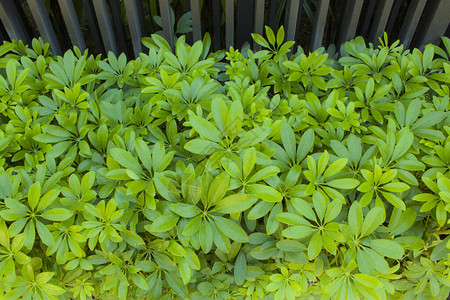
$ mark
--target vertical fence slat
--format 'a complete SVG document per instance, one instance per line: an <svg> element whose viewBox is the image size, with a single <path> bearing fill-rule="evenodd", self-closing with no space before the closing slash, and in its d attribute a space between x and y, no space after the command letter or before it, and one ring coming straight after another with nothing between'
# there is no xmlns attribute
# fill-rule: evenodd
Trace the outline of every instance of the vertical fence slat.
<svg viewBox="0 0 450 300"><path fill-rule="evenodd" d="M403 1L404 0L395 0L390 14L388 22L386 26L386 30L385 31L389 34L393 30L396 20L397 20L400 9L402 7Z"/></svg>
<svg viewBox="0 0 450 300"><path fill-rule="evenodd" d="M255 7L254 27L254 31L253 32L258 34L263 35L264 27L265 4L265 0L256 0ZM259 51L261 48L261 46L254 42L253 43L253 47L255 51Z"/></svg>
<svg viewBox="0 0 450 300"><path fill-rule="evenodd" d="M360 0L349 0L346 6L339 37L338 42L339 45L355 37L356 32L362 8L364 2Z"/></svg>
<svg viewBox="0 0 450 300"><path fill-rule="evenodd" d="M143 51L141 40L143 36L142 27L142 23L143 21L139 12L137 0L126 0L124 1L128 24L133 45L133 49L135 57L139 57L139 53Z"/></svg>
<svg viewBox="0 0 450 300"><path fill-rule="evenodd" d="M409 47L410 44L415 32L421 16L426 4L427 0L412 0L409 6L403 23L399 34L399 38L405 47Z"/></svg>
<svg viewBox="0 0 450 300"><path fill-rule="evenodd" d="M227 50L230 46L234 46L234 0L226 0L225 5L226 25L226 46Z"/></svg>
<svg viewBox="0 0 450 300"><path fill-rule="evenodd" d="M2 0L0 3L0 19L1 19L6 31L9 36L11 40L22 40L26 44L30 44L30 38L26 30L25 26L22 22L17 9L14 2L16 0Z"/></svg>
<svg viewBox="0 0 450 300"><path fill-rule="evenodd" d="M159 0L160 11L161 15L163 29L163 33L165 38L168 42L171 48L174 49L174 38L172 32L172 27L174 20L172 20L170 12L170 4L169 0Z"/></svg>
<svg viewBox="0 0 450 300"><path fill-rule="evenodd" d="M439 44L440 40L440 37L444 35L449 24L450 20L450 0L436 0L431 3L430 8L426 7L425 10L424 23L420 30L416 41L414 46L422 48L429 43Z"/></svg>
<svg viewBox="0 0 450 300"><path fill-rule="evenodd" d="M84 39L79 22L72 0L58 0L59 7L60 7L63 18L72 43L73 45L78 47L83 52L86 48Z"/></svg>
<svg viewBox="0 0 450 300"><path fill-rule="evenodd" d="M82 0L84 13L85 13L91 35L93 37L93 41L96 49L101 53L105 53L105 50L103 42L101 38L101 34L95 13L93 5L92 0Z"/></svg>
<svg viewBox="0 0 450 300"><path fill-rule="evenodd" d="M213 35L212 37L213 41L214 51L219 51L221 47L220 42L221 44L221 7L220 0L213 0L213 8L212 6L213 14Z"/></svg>
<svg viewBox="0 0 450 300"><path fill-rule="evenodd" d="M269 0L269 7L268 16L269 14L268 26L273 29L275 29L276 15L276 13L278 5L279 0Z"/></svg>
<svg viewBox="0 0 450 300"><path fill-rule="evenodd" d="M250 41L252 30L253 19L254 5L254 0L248 0L244 1L237 1L237 28L239 28L236 33L236 46L240 48L246 41Z"/></svg>
<svg viewBox="0 0 450 300"><path fill-rule="evenodd" d="M106 2L105 0L93 0L94 8L97 18L97 20L99 25L102 38L106 52L112 51L116 55L118 54L117 47L113 30ZM94 38L95 40L95 35Z"/></svg>
<svg viewBox="0 0 450 300"><path fill-rule="evenodd" d="M116 43L118 47L118 51L120 52L124 52L126 53L128 49L127 44L125 39L126 37L124 28L122 20L122 14L120 8L120 1L118 0L109 0L111 14L112 16L112 23L114 27L116 40Z"/></svg>
<svg viewBox="0 0 450 300"><path fill-rule="evenodd" d="M191 10L192 24L193 34L193 38L194 42L201 40L202 36L201 23L201 15L200 4L200 0L190 0Z"/></svg>
<svg viewBox="0 0 450 300"><path fill-rule="evenodd" d="M381 0L378 7L370 32L369 37L369 41L375 44L378 44L378 37L381 37L386 27L394 0Z"/></svg>
<svg viewBox="0 0 450 300"><path fill-rule="evenodd" d="M366 0L366 4L365 7L367 7L362 20L362 25L359 31L358 35L361 35L366 37L368 34L369 26L371 22L372 18L375 8L377 1L378 0L368 0L369 2Z"/></svg>
<svg viewBox="0 0 450 300"><path fill-rule="evenodd" d="M318 49L321 45L326 22L327 18L327 13L329 5L329 0L319 0L316 10L314 25L310 47L311 51Z"/></svg>
<svg viewBox="0 0 450 300"><path fill-rule="evenodd" d="M27 0L31 12L41 35L44 41L50 43L50 48L54 54L61 54L60 46L55 33L47 12L44 5L43 0Z"/></svg>
<svg viewBox="0 0 450 300"><path fill-rule="evenodd" d="M296 33L297 27L296 29L299 8L299 5L303 4L303 0L291 0L289 6L286 11L287 20L286 24L286 40L289 41L294 41L295 39Z"/></svg>

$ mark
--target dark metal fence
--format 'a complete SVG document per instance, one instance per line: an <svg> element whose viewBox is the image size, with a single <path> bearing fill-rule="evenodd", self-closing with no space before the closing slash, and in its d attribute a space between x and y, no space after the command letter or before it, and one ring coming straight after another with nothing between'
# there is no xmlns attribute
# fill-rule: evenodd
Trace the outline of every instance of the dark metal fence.
<svg viewBox="0 0 450 300"><path fill-rule="evenodd" d="M185 9L191 12L192 22L192 32L189 37L191 42L201 39L206 30L211 33L213 46L215 50L230 46L241 47L245 41L251 41L251 32L263 34L265 24L273 28L284 24L287 39L296 41L302 46L311 50L334 43L338 45L358 35L364 36L369 42L376 43L385 30L391 39L400 39L406 47L422 47L429 42L438 43L440 35L449 35L450 9L450 0L309 0L314 6L305 8L305 0L184 0ZM111 51L117 54L123 52L136 55L143 50L141 38L152 33L145 24L149 22L146 7L152 4L160 16L164 36L172 46L175 38L173 31L175 21L170 8L174 1L165 0L0 0L0 40L21 40L29 44L32 38L40 35L45 41L50 43L53 52L59 54L74 45L83 50L88 48L99 53ZM307 14L314 16L308 22Z"/></svg>

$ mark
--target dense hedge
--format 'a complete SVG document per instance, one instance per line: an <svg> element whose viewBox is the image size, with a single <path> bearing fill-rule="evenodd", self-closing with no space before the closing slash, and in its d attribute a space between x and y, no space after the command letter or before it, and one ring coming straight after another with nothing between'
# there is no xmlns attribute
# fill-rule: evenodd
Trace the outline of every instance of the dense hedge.
<svg viewBox="0 0 450 300"><path fill-rule="evenodd" d="M142 41L150 50L133 61L110 53L107 58L89 56L76 48L61 57L53 56L42 40L34 40L31 48L17 42L3 44L0 48L0 299L49 299L171 299L296 299L444 299L450 291L449 237L450 187L450 119L449 114L450 40L443 37L444 49L428 44L423 52L404 50L398 41L389 46L386 36L378 47L367 46L361 37L346 43L337 54L323 49L308 54L285 40L282 28L276 35L268 28L266 36L252 35L264 50L256 52L246 49L209 53L209 35L191 47L180 37L173 54L165 40L156 35Z"/></svg>

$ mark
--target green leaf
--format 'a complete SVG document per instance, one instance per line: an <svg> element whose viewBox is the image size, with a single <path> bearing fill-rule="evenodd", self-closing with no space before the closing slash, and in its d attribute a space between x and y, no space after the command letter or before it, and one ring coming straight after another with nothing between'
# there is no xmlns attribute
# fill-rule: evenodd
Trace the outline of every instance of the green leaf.
<svg viewBox="0 0 450 300"><path fill-rule="evenodd" d="M221 134L217 128L211 123L204 119L199 117L192 113L190 113L190 118L189 120L194 129L203 137L211 141L219 143L221 142Z"/></svg>
<svg viewBox="0 0 450 300"><path fill-rule="evenodd" d="M148 290L149 287L148 286L144 278L140 275L135 273L131 273L130 276L133 283L139 288L143 290Z"/></svg>
<svg viewBox="0 0 450 300"><path fill-rule="evenodd" d="M355 274L351 277L353 277L355 281L365 286L370 288L375 289L383 287L382 283L375 277L369 275L363 274Z"/></svg>
<svg viewBox="0 0 450 300"><path fill-rule="evenodd" d="M123 149L118 148L114 148L112 149L111 150L111 154L115 161L125 168L129 169L135 173L137 175L139 175L143 173L141 166L136 158L129 152Z"/></svg>
<svg viewBox="0 0 450 300"><path fill-rule="evenodd" d="M312 129L308 129L302 136L299 143L297 150L297 162L301 162L312 149L314 145L314 132Z"/></svg>
<svg viewBox="0 0 450 300"><path fill-rule="evenodd" d="M450 253L450 249L446 247L447 244L450 240L450 236L447 236L447 237L434 247L434 248L431 254L430 259L434 261L438 261L443 259Z"/></svg>
<svg viewBox="0 0 450 300"><path fill-rule="evenodd" d="M382 195L394 206L402 210L405 210L406 208L406 206L404 202L398 197L391 193L385 192L381 192Z"/></svg>
<svg viewBox="0 0 450 300"><path fill-rule="evenodd" d="M224 218L219 216L213 216L213 218L219 229L221 231L227 236L231 239L242 243L248 243L249 239L247 235L243 229L238 225L234 222L229 219Z"/></svg>
<svg viewBox="0 0 450 300"><path fill-rule="evenodd" d="M291 127L288 123L284 122L281 127L281 132L280 130L283 146L291 161L295 161L296 149L296 141L294 132Z"/></svg>
<svg viewBox="0 0 450 300"><path fill-rule="evenodd" d="M30 208L34 211L38 204L40 199L41 193L41 187L40 182L36 182L29 188L28 193L28 202L30 206Z"/></svg>
<svg viewBox="0 0 450 300"><path fill-rule="evenodd" d="M128 230L125 230L120 232L120 235L126 243L132 247L133 247L140 250L144 250L145 248L145 243L143 239L137 234Z"/></svg>
<svg viewBox="0 0 450 300"><path fill-rule="evenodd" d="M309 226L305 226L301 225L302 226L294 226L284 229L282 233L284 237L289 238L295 239L299 239L310 236L310 235L316 230Z"/></svg>
<svg viewBox="0 0 450 300"><path fill-rule="evenodd" d="M200 214L201 212L200 208L196 206L189 204L181 203L178 203L174 204L170 204L169 209L178 215L184 218L192 218Z"/></svg>
<svg viewBox="0 0 450 300"><path fill-rule="evenodd" d="M52 235L46 226L39 221L36 221L36 228L39 236L43 243L50 247L53 247L55 243L54 239Z"/></svg>
<svg viewBox="0 0 450 300"><path fill-rule="evenodd" d="M310 220L315 221L316 219L316 215L313 210L310 204L304 200L299 198L292 198L291 201L292 204L297 211L302 215Z"/></svg>
<svg viewBox="0 0 450 300"><path fill-rule="evenodd" d="M221 172L220 174L215 177L210 186L209 189L207 197L207 201L208 205L212 206L215 205L221 201L225 195L229 187L230 177L228 173L226 172Z"/></svg>
<svg viewBox="0 0 450 300"><path fill-rule="evenodd" d="M244 211L251 207L258 199L252 195L240 193L239 194L235 194L225 197L221 201L217 203L213 211L220 213L226 214L239 213Z"/></svg>
<svg viewBox="0 0 450 300"><path fill-rule="evenodd" d="M311 260L317 257L321 251L322 250L323 240L322 242L322 237L320 234L320 232L316 232L311 239L308 246L308 259Z"/></svg>
<svg viewBox="0 0 450 300"><path fill-rule="evenodd" d="M374 207L369 211L364 220L361 231L361 236L366 236L370 234L374 231L384 222L385 218L385 214L383 209L379 207Z"/></svg>
<svg viewBox="0 0 450 300"><path fill-rule="evenodd" d="M62 208L56 208L45 211L40 215L45 219L52 221L62 221L66 220L72 216L73 214L72 212L66 209Z"/></svg>
<svg viewBox="0 0 450 300"><path fill-rule="evenodd" d="M260 170L253 175L248 179L248 182L257 182L261 180L263 180L267 178L275 175L280 172L279 168L275 166L270 166Z"/></svg>
<svg viewBox="0 0 450 300"><path fill-rule="evenodd" d="M182 233L185 236L190 236L198 232L200 228L202 221L202 216L198 215L200 216L197 216L190 221L185 228Z"/></svg>
<svg viewBox="0 0 450 300"><path fill-rule="evenodd" d="M325 184L334 188L345 189L352 189L356 188L359 184L360 183L357 179L349 178L342 178L344 179L339 179L331 180Z"/></svg>
<svg viewBox="0 0 450 300"><path fill-rule="evenodd" d="M33 221L28 221L27 225L25 227L23 235L23 242L26 248L31 249L35 241L35 226Z"/></svg>
<svg viewBox="0 0 450 300"><path fill-rule="evenodd" d="M186 143L184 146L185 149L193 153L198 154L207 155L212 154L221 149L221 147L217 143L205 140L199 139L193 139Z"/></svg>
<svg viewBox="0 0 450 300"><path fill-rule="evenodd" d="M245 282L247 265L245 253L244 253L242 249L237 256L236 260L234 264L234 276L236 284L240 286L241 285Z"/></svg>
<svg viewBox="0 0 450 300"><path fill-rule="evenodd" d="M38 205L38 211L41 211L45 209L55 201L58 197L60 193L60 190L58 189L54 189L52 190L51 190L41 197L40 201Z"/></svg>
<svg viewBox="0 0 450 300"><path fill-rule="evenodd" d="M251 34L254 41L258 44L266 48L270 48L269 44L268 43L262 36L258 34L253 33Z"/></svg>
<svg viewBox="0 0 450 300"><path fill-rule="evenodd" d="M270 202L278 202L282 201L283 197L278 191L271 187L266 185L260 184L250 184L247 189L259 198L265 201Z"/></svg>
<svg viewBox="0 0 450 300"><path fill-rule="evenodd" d="M354 202L353 202L349 210L348 217L348 223L351 230L355 236L358 236L361 232L362 227L363 223L363 215L361 207L359 204L360 203L356 201Z"/></svg>
<svg viewBox="0 0 450 300"><path fill-rule="evenodd" d="M168 285L172 288L175 293L182 297L187 297L188 293L188 290L186 286L181 279L173 275L169 272L164 272Z"/></svg>
<svg viewBox="0 0 450 300"><path fill-rule="evenodd" d="M387 257L395 259L400 259L404 256L404 251L403 247L394 241L383 239L373 239L375 240L371 240L371 248L380 254Z"/></svg>
<svg viewBox="0 0 450 300"><path fill-rule="evenodd" d="M264 216L271 210L274 205L274 202L260 201L248 212L247 218L250 220L255 220L260 218Z"/></svg>
<svg viewBox="0 0 450 300"><path fill-rule="evenodd" d="M340 158L331 164L325 171L323 175L323 178L331 177L331 176L335 175L341 171L346 165L348 160L346 159L348 158Z"/></svg>
<svg viewBox="0 0 450 300"><path fill-rule="evenodd" d="M239 148L244 149L255 145L259 143L265 139L270 133L271 131L270 127L256 127L251 130L244 133L240 138L238 142L238 144Z"/></svg>
<svg viewBox="0 0 450 300"><path fill-rule="evenodd" d="M148 227L151 232L166 232L175 226L178 221L180 217L179 216L171 212L160 216Z"/></svg>

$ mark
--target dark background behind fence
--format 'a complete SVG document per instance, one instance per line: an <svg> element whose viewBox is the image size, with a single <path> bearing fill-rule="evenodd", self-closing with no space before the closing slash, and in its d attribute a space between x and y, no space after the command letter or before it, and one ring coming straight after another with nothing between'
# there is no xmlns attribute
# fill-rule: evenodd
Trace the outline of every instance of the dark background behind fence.
<svg viewBox="0 0 450 300"><path fill-rule="evenodd" d="M90 53L104 53L110 50L117 54L123 52L132 57L143 51L141 38L162 30L164 36L172 45L175 38L187 32L187 39L191 43L203 37L206 31L211 34L213 51L233 46L239 48L246 42L251 42L251 32L263 34L265 24L276 30L283 24L286 31L286 38L295 41L306 50L314 50L321 46L337 45L358 35L365 37L368 42L376 43L385 30L391 42L399 38L407 47L422 47L428 43L439 43L439 37L443 35L449 36L450 8L450 0L202 0L14 0L0 0L0 40L20 39L29 44L32 38L42 36L45 42L50 42L53 53L60 54L75 45L83 50L89 47ZM155 16L161 16L160 21L156 20Z"/></svg>

